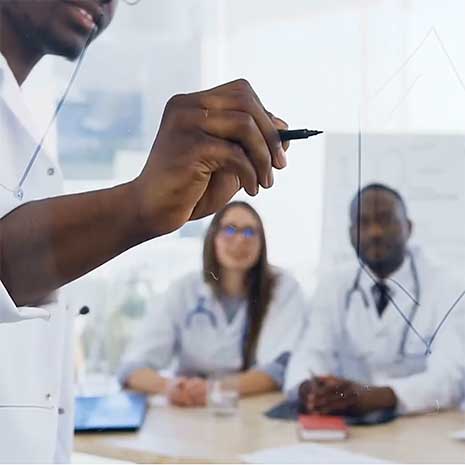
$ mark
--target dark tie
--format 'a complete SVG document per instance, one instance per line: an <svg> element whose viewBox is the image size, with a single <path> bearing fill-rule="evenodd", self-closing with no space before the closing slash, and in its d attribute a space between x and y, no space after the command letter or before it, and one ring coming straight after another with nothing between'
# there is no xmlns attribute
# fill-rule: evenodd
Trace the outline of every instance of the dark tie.
<svg viewBox="0 0 465 465"><path fill-rule="evenodd" d="M383 313L387 306L389 302L389 288L384 282L378 282L371 287L379 317L382 317Z"/></svg>

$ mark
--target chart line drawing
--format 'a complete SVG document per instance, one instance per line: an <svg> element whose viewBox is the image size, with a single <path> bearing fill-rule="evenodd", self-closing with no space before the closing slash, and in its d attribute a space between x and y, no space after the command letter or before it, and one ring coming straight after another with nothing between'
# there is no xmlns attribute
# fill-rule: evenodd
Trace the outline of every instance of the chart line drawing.
<svg viewBox="0 0 465 465"><path fill-rule="evenodd" d="M372 102L376 100L412 61L424 47L429 39L435 40L447 62L450 69L455 77L463 92L465 93L465 83L460 74L457 67L454 62L438 32L435 27L431 27L420 42L400 65L367 101ZM362 103L359 108L359 119L357 139L357 219L356 248L357 260L362 272L366 274L375 285L378 281L371 271L361 258L361 239L362 187L362 181L364 150L363 145L364 132L362 121ZM465 298L465 289L456 298L451 306L445 311L444 315L430 337L428 338L421 334L414 324L406 315L402 308L398 304L393 296L389 294L387 296L390 302L409 329L425 346L424 356L429 356L432 352L432 345L440 331L458 305ZM418 82L422 79L423 75L419 74L415 78L398 101L397 101L387 117L387 121L389 121L413 91ZM416 300L407 289L407 288L397 281L389 278L386 280L392 282L420 308L421 302Z"/></svg>

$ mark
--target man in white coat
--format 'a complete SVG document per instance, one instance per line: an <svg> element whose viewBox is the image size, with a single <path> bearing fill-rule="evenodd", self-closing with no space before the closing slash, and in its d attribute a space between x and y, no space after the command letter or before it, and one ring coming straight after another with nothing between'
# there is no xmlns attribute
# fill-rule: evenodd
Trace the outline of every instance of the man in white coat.
<svg viewBox="0 0 465 465"><path fill-rule="evenodd" d="M118 0L0 0L0 267L0 462L61 462L69 460L72 442L72 317L61 303L57 289L139 243L173 231L189 220L199 218L218 210L243 186L250 195L256 195L259 185L268 189L273 183L273 168L283 168L286 163L277 128L285 128L286 124L265 110L249 84L242 79L208 91L173 97L166 107L162 123L143 172L131 182L110 189L78 195L62 196L62 181L59 167L46 152L24 102L20 87L35 65L46 54L59 55L71 60L82 56L88 44L109 25L115 12Z"/></svg>
<svg viewBox="0 0 465 465"><path fill-rule="evenodd" d="M313 300L309 325L289 363L285 387L291 398L298 397L303 411L330 414L362 416L369 415L374 422L381 415L415 413L457 405L462 392L461 370L464 354L459 340L465 338L465 330L462 326L465 302L460 298L464 289L446 270L432 264L421 255L408 249L407 244L413 228L404 201L397 191L379 183L366 186L353 200L350 209L350 235L352 244L361 262L346 269L337 270L322 278Z"/></svg>

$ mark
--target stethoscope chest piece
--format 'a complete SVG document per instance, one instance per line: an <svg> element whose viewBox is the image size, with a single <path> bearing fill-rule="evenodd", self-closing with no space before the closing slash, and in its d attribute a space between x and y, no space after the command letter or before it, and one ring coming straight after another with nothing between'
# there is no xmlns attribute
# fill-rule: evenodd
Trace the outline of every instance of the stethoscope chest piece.
<svg viewBox="0 0 465 465"><path fill-rule="evenodd" d="M206 297L199 297L196 307L186 315L185 325L187 329L191 329L193 324L194 319L206 318L210 324L213 328L217 329L218 323L216 316L211 310L207 308L206 303Z"/></svg>

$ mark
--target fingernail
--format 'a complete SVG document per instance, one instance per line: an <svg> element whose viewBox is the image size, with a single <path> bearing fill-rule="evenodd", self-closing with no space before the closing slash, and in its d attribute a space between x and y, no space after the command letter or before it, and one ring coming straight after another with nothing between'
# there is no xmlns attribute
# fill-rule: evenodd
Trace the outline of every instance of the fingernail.
<svg viewBox="0 0 465 465"><path fill-rule="evenodd" d="M266 180L267 184L266 187L269 188L271 188L273 186L274 182L274 177L273 172L271 169L268 175Z"/></svg>

